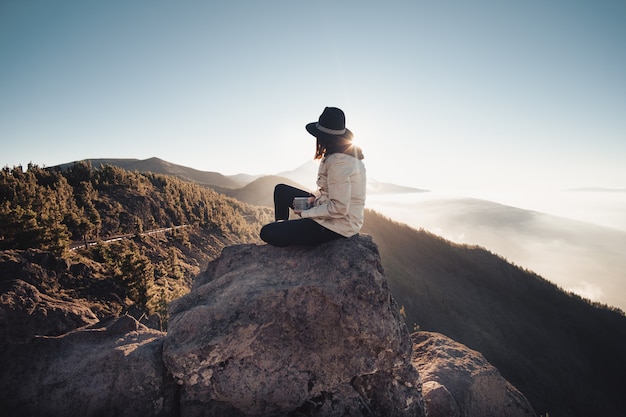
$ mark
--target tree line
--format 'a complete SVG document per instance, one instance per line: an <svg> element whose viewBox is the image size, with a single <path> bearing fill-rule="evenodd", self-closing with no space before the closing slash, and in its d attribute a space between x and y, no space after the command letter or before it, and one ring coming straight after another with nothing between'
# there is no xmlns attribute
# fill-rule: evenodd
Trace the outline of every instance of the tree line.
<svg viewBox="0 0 626 417"><path fill-rule="evenodd" d="M117 303L111 294L99 294L96 280L107 280L121 291L122 310L134 305L148 314L159 313L166 326L167 314L167 303L187 292L201 265L216 254L215 241L233 243L258 242L258 232L262 224L270 221L270 209L248 205L198 184L159 174L132 172L108 164L96 170L87 162L79 162L68 168L44 168L31 164L25 169L20 166L11 168L5 167L0 171L0 250L22 250L33 249L49 251L73 264L100 265L90 273L89 283L76 280L76 290L84 294L80 298L100 300L105 304ZM168 237L150 237L142 235L143 231L181 225L190 226L168 232ZM87 241L102 241L110 237L130 234L136 237L108 244L87 247ZM85 242L85 248L76 253L69 251L70 243L78 241Z"/></svg>
<svg viewBox="0 0 626 417"><path fill-rule="evenodd" d="M259 225L267 217L262 210L221 195L210 189L197 184L158 174L133 172L109 165L94 170L89 162L79 162L66 169L54 168L43 168L30 163L25 171L22 166L4 167L0 173L0 249L27 249L32 248L52 251L59 255L68 249L71 241L95 240L120 234L137 233L160 227L171 227L183 224L194 225L222 235L232 234L243 240L255 240Z"/></svg>

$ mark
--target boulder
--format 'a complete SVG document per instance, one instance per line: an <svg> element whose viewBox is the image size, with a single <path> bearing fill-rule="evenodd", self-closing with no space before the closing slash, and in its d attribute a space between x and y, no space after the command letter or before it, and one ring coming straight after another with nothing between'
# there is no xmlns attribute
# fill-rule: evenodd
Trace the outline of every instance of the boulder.
<svg viewBox="0 0 626 417"><path fill-rule="evenodd" d="M164 362L181 388L181 416L424 416L419 377L411 363L411 339L388 289L377 248L369 236L357 236L312 247L277 248L272 246L242 245L227 247L222 253L196 281L191 292L171 304L168 334L164 346Z"/></svg>
<svg viewBox="0 0 626 417"><path fill-rule="evenodd" d="M35 337L28 343L3 344L0 348L0 362L3 368L0 377L0 415L18 417L23 416L72 417L99 416L103 417L174 416L177 388L162 363L162 347L165 334L145 327L129 316L123 316L105 324L68 333L59 337Z"/></svg>
<svg viewBox="0 0 626 417"><path fill-rule="evenodd" d="M423 383L423 397L428 417L534 417L536 414L527 400L520 392L501 376L498 370L494 367L479 353L441 334L428 332L417 332L412 335L413 344L413 364L419 372Z"/></svg>
<svg viewBox="0 0 626 417"><path fill-rule="evenodd" d="M282 417L425 417L485 416L528 417L535 415L527 400L480 354L438 333L419 332L410 336L389 291L377 247L368 236L360 235L312 247L277 248L265 245L242 245L227 247L196 280L190 293L170 304L169 334L148 328L129 315L94 323L94 314L77 303L41 293L32 285L19 280L0 282L0 368L0 416L37 416Z"/></svg>

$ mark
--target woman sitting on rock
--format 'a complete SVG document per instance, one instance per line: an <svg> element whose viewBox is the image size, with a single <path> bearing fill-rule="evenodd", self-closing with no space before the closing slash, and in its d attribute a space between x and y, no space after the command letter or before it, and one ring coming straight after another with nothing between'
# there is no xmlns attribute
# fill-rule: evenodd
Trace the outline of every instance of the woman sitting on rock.
<svg viewBox="0 0 626 417"><path fill-rule="evenodd" d="M259 235L263 241L275 246L306 245L314 245L335 239L352 236L359 233L363 223L366 188L366 173L361 149L352 144L353 133L345 125L345 116L342 110L332 107L326 107L317 122L306 124L306 130L317 139L315 159L321 159L317 181L318 191L313 193L283 184L278 184L274 191L275 217L276 222L264 225ZM288 220L290 207L301 219ZM305 200L305 207L296 199Z"/></svg>

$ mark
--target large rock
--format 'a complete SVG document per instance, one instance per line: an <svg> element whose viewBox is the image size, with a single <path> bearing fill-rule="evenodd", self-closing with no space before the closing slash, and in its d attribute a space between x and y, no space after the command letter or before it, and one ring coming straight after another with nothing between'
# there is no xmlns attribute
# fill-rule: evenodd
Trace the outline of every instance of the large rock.
<svg viewBox="0 0 626 417"><path fill-rule="evenodd" d="M7 416L83 417L88 416L108 417L175 416L177 388L162 363L162 347L165 334L145 327L129 316L123 316L102 327L87 328L58 337L35 337L28 343L1 344L0 349L0 362L3 368L0 377L0 415Z"/></svg>
<svg viewBox="0 0 626 417"><path fill-rule="evenodd" d="M502 377L498 370L488 363L481 354L441 334L426 332L417 332L412 335L414 345L413 352L413 363L418 370L423 382L423 396L428 417L532 417L536 415L526 398L514 387Z"/></svg>
<svg viewBox="0 0 626 417"><path fill-rule="evenodd" d="M55 336L49 336L92 322L95 316L78 304L40 293L34 286L20 280L0 282L0 369L0 416L63 416L262 417L405 416L428 417L481 416L527 417L535 415L524 397L501 376L480 354L439 334L422 332L409 336L387 287L376 246L368 236L357 236L310 248L277 248L269 246L243 245L228 247L196 281L190 294L172 303L168 334L149 329L127 315Z"/></svg>
<svg viewBox="0 0 626 417"><path fill-rule="evenodd" d="M181 416L423 416L420 378L411 364L411 340L387 287L378 252L370 237L355 236L314 247L280 248L268 246L242 245L225 248L222 254L196 282L192 292L171 304L168 336L164 348L164 361L181 387Z"/></svg>

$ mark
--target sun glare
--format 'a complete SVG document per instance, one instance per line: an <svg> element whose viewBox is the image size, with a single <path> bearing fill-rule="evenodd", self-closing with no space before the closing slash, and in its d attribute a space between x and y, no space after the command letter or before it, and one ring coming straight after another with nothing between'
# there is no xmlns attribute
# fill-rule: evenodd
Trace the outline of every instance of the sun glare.
<svg viewBox="0 0 626 417"><path fill-rule="evenodd" d="M367 124L358 119L352 119L348 116L346 122L346 127L354 134L353 139L353 144L361 148L365 154L368 151L370 143L369 138L371 134L371 130Z"/></svg>

